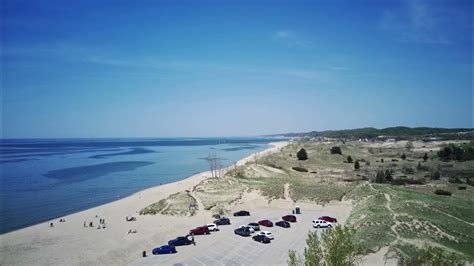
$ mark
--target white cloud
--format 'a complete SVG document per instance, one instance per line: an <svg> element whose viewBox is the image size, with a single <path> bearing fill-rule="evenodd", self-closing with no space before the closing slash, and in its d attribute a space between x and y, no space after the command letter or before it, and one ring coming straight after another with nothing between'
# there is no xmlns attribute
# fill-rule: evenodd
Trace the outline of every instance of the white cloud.
<svg viewBox="0 0 474 266"><path fill-rule="evenodd" d="M272 34L272 38L273 40L284 44L288 46L288 47L303 48L313 48L314 46L314 42L302 36L302 35L290 30L278 30Z"/></svg>

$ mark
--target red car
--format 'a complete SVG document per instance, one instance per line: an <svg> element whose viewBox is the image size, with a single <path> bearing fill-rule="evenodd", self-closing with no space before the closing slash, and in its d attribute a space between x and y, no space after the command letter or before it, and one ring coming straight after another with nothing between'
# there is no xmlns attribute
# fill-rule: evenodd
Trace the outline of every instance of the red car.
<svg viewBox="0 0 474 266"><path fill-rule="evenodd" d="M322 216L317 219L322 220L327 222L336 223L337 223L337 219L329 216Z"/></svg>
<svg viewBox="0 0 474 266"><path fill-rule="evenodd" d="M283 216L282 219L283 220L289 222L296 222L296 217L293 215L285 215L287 216Z"/></svg>
<svg viewBox="0 0 474 266"><path fill-rule="evenodd" d="M201 226L199 227L198 227L194 229L190 230L190 235L199 235L210 234L210 232L207 226Z"/></svg>
<svg viewBox="0 0 474 266"><path fill-rule="evenodd" d="M259 225L267 227L273 227L273 223L269 220L262 220L258 222Z"/></svg>

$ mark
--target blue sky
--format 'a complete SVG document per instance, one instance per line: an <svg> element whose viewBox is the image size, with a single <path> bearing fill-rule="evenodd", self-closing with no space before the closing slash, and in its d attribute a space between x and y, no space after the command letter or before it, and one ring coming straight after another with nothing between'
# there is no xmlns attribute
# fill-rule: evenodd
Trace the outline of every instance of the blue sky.
<svg viewBox="0 0 474 266"><path fill-rule="evenodd" d="M1 13L2 136L8 138L41 137L161 137L184 136L236 136L332 129L398 126L473 127L472 1L226 1L77 1L15 1L3 0Z"/></svg>

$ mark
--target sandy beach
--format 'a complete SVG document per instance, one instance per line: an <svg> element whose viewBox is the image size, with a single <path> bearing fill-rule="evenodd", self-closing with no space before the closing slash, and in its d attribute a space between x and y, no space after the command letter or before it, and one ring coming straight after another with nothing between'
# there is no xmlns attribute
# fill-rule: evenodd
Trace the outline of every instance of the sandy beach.
<svg viewBox="0 0 474 266"><path fill-rule="evenodd" d="M139 259L143 250L150 252L152 248L161 244L172 238L186 233L191 227L212 221L210 212L200 209L193 217L185 217L158 215L139 216L138 211L150 204L165 198L174 193L190 189L211 175L209 172L202 172L180 181L151 188L141 191L122 199L63 217L66 222L60 222L56 219L4 234L0 236L2 265L65 265L88 265L95 264L122 265L129 264ZM277 151L289 142L274 142L271 148L251 155L238 161L236 165L242 165L257 158ZM97 229L101 219L105 220L106 229ZM127 216L137 217L137 221L129 222L125 221ZM128 230L137 230L135 234L128 234ZM88 227L83 227L85 222ZM89 227L91 221L93 226ZM54 226L50 227L51 222Z"/></svg>

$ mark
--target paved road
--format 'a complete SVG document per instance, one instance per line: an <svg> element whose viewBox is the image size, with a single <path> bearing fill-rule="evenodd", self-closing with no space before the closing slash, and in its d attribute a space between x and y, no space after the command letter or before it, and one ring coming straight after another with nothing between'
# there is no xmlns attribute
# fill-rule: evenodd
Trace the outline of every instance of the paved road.
<svg viewBox="0 0 474 266"><path fill-rule="evenodd" d="M276 238L269 244L264 244L253 241L251 237L242 237L234 234L234 229L244 224L264 219L269 219L275 222L288 213L284 211L262 211L258 216L242 217L230 217L232 225L224 225L219 227L220 231L211 233L211 235L195 236L196 246L191 245L177 247L178 253L167 255L151 255L138 261L136 265L287 265L288 255L288 249L296 250L302 254L305 246L305 241L308 231L315 231L310 224L312 220L324 214L316 211L303 211L303 214L297 215L298 223L291 223L291 228L272 227L272 228L261 227L261 230L269 231L273 233ZM323 213L326 215L333 215L330 213Z"/></svg>

